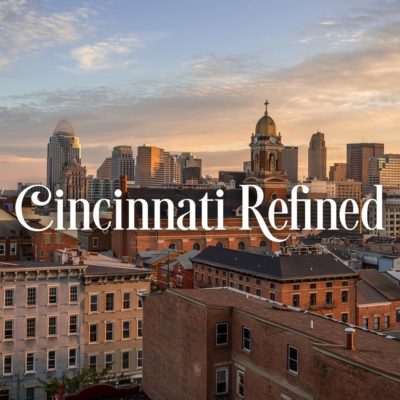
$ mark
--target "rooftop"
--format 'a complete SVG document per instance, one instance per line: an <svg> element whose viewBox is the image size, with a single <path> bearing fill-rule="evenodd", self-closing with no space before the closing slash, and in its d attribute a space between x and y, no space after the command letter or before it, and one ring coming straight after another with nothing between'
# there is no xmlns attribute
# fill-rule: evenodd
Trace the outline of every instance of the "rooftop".
<svg viewBox="0 0 400 400"><path fill-rule="evenodd" d="M360 277L364 281L387 299L390 300L400 300L400 282L388 274L383 272L380 272L374 269L364 269L359 271Z"/></svg>

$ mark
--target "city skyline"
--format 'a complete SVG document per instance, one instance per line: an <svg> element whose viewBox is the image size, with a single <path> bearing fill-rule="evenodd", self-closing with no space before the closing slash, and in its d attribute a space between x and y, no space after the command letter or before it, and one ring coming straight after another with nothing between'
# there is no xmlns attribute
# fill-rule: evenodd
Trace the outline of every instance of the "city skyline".
<svg viewBox="0 0 400 400"><path fill-rule="evenodd" d="M205 173L217 176L218 170L239 170L248 157L248 137L254 130L254 123L260 116L262 103L267 97L271 103L270 112L282 134L284 146L299 146L299 178L306 176L307 148L310 135L321 129L326 135L328 152L327 166L345 161L345 142L384 142L387 152L400 152L398 109L400 90L395 66L399 58L399 1L374 3L357 1L328 4L313 1L303 4L290 3L291 14L287 15L286 6L255 1L245 10L236 3L212 5L207 13L198 5L173 2L167 6L157 2L157 16L152 11L156 3L147 5L131 2L108 3L100 6L92 2L34 2L7 0L0 8L1 31L4 38L0 45L2 52L0 63L1 105L0 166L3 172L0 187L13 188L17 181L45 181L46 142L57 121L63 118L70 120L82 142L84 163L92 175L114 145L124 144L136 147L144 143L158 144L172 152L191 151L203 159ZM176 10L185 23L176 25ZM272 17L264 23L266 13ZM22 26L26 28L18 34L17 29Z"/></svg>

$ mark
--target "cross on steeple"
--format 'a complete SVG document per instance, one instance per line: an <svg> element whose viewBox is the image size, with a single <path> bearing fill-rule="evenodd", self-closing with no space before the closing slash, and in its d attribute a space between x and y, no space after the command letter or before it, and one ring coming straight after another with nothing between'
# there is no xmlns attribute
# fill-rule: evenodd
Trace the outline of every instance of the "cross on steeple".
<svg viewBox="0 0 400 400"><path fill-rule="evenodd" d="M266 117L268 114L268 107L269 103L267 99L264 104L266 106L265 113Z"/></svg>

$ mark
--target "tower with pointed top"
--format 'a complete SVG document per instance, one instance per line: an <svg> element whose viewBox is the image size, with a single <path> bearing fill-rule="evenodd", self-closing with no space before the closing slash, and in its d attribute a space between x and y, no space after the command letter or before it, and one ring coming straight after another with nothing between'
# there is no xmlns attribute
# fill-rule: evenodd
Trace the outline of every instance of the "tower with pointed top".
<svg viewBox="0 0 400 400"><path fill-rule="evenodd" d="M264 114L259 120L256 125L255 131L251 137L251 141L249 145L251 150L251 171L244 183L250 184L254 183L260 186L264 192L264 197L266 201L271 201L276 198L286 199L288 183L287 177L282 167L282 151L284 147L281 141L281 134L277 132L275 121L268 115L268 107L269 103L267 99L264 104L265 108Z"/></svg>

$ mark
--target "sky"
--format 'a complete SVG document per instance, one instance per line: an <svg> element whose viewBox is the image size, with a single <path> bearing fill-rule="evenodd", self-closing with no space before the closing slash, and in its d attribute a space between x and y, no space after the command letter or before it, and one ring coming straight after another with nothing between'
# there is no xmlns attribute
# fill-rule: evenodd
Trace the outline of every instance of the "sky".
<svg viewBox="0 0 400 400"><path fill-rule="evenodd" d="M47 143L58 120L68 118L82 144L82 162L92 175L115 145L124 144L136 147L145 143L157 145L171 152L191 151L203 159L204 173L217 176L219 170L241 170L243 161L249 159L249 141L258 119L263 115L265 98L269 101L269 114L274 119L285 145L299 145L299 178L307 175L307 148L311 135L318 130L324 132L328 150L328 165L346 160L346 142L385 142L385 152L400 152L400 0L334 0L204 0L200 1L182 0L157 1L149 0L82 1L72 0L0 0L0 188L15 188L17 182L45 182Z"/></svg>

